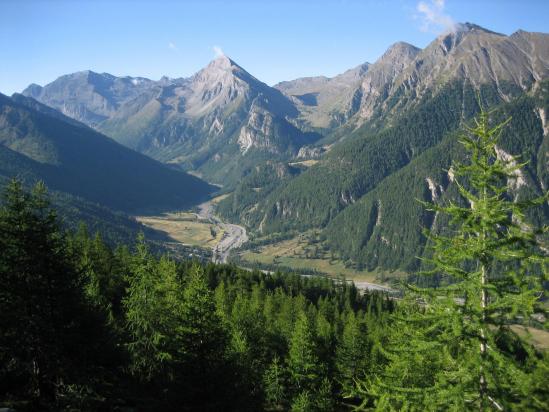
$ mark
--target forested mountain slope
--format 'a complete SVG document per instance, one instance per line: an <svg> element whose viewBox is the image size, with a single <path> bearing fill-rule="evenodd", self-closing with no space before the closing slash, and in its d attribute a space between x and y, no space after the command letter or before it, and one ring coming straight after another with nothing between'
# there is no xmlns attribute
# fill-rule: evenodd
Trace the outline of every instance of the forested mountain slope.
<svg viewBox="0 0 549 412"><path fill-rule="evenodd" d="M440 144L424 153L404 168L383 180L379 185L337 216L326 228L325 235L331 247L360 266L372 269L379 266L384 268L413 270L419 268L420 261L416 258L423 255L426 239L422 233L423 229L440 230L448 224L432 213L426 211L420 200L442 204L456 198L457 189L453 183L454 179L451 164L462 158L462 147L458 142L459 133L455 132L447 135ZM504 157L510 154L519 155L521 161L528 162L523 171L511 185L512 189L510 196L523 199L538 196L545 192L549 184L547 162L549 150L549 135L547 131L545 114L548 110L549 84L545 84L535 96L524 96L510 103L500 106L493 116L495 121L512 118L501 138L500 154ZM529 217L533 223L542 224L549 221L549 209L546 204Z"/></svg>
<svg viewBox="0 0 549 412"><path fill-rule="evenodd" d="M4 176L22 176L32 180L42 179L52 189L82 197L88 201L99 203L110 208L127 212L141 211L149 209L158 210L183 207L195 204L212 192L213 188L199 179L168 167L145 156L128 149L82 124L64 121L61 114L52 116L47 108L36 109L39 104L31 99L19 96L15 100L0 94L0 147L3 158L1 169Z"/></svg>
<svg viewBox="0 0 549 412"><path fill-rule="evenodd" d="M503 141L502 154L521 155L530 161L528 178L520 189L539 193L547 188L546 140L547 86L542 80L549 77L549 52L545 34L520 32L507 37L467 23L458 31L438 38L422 51L383 88L383 92L368 97L356 114L342 127L345 140L336 144L313 165L291 179L271 177L263 185L255 183L256 196L250 196L238 189L220 204L220 211L233 219L239 219L262 236L272 233L325 227L324 237L331 249L360 267L375 267L412 269L417 267L416 256L421 255L424 243L420 228L432 226L432 217L424 216L420 206L414 199L441 196L450 179L444 176L452 160L459 157L456 141L458 132L478 111L477 93L487 107L500 106L500 112L513 113L512 127ZM376 63L369 67L366 77L373 72ZM244 178L241 185L248 185Z"/></svg>

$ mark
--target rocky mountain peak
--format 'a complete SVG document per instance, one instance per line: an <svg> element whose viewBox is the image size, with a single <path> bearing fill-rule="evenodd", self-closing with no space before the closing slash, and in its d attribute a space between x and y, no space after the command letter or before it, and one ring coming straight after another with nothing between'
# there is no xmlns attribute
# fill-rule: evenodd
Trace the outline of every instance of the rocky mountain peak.
<svg viewBox="0 0 549 412"><path fill-rule="evenodd" d="M369 68L369 70L363 78L360 88L360 95L359 124L363 121L371 117L378 101L392 86L396 78L405 70L422 50L410 44L403 42L397 42L388 48L386 52L373 64Z"/></svg>
<svg viewBox="0 0 549 412"><path fill-rule="evenodd" d="M43 87L35 83L33 83L31 84L22 92L26 95L35 98L35 97L40 95L42 88Z"/></svg>
<svg viewBox="0 0 549 412"><path fill-rule="evenodd" d="M226 55L221 55L214 59L205 67L191 77L191 81L196 84L205 84L207 88L219 84L224 87L235 82L239 79L243 80L247 83L260 83L259 81Z"/></svg>
<svg viewBox="0 0 549 412"><path fill-rule="evenodd" d="M339 75L338 75L330 80L334 83L342 83L349 86L358 81L366 74L370 67L370 63L366 62L354 68L350 69Z"/></svg>
<svg viewBox="0 0 549 412"><path fill-rule="evenodd" d="M389 59L392 60L401 56L415 56L421 49L415 46L405 42L397 42L391 45L381 57L380 60L385 60Z"/></svg>
<svg viewBox="0 0 549 412"><path fill-rule="evenodd" d="M370 68L370 70L378 70L382 67L397 66L400 70L414 59L421 50L418 48L406 42L397 42L390 46L386 51Z"/></svg>
<svg viewBox="0 0 549 412"><path fill-rule="evenodd" d="M464 45L467 47L476 47L480 42L491 41L505 38L505 35L491 31L475 24L466 22L467 23L459 23L455 25L454 30L441 34L433 43L441 47L446 54L451 52L459 46Z"/></svg>
<svg viewBox="0 0 549 412"><path fill-rule="evenodd" d="M33 98L44 104L58 110L67 116L75 119L93 127L113 115L122 104L138 96L145 90L153 86L155 82L141 77L117 77L108 73L99 73L89 70L85 70L61 76L54 81L42 87L33 84L25 89L22 94Z"/></svg>
<svg viewBox="0 0 549 412"><path fill-rule="evenodd" d="M245 72L245 70L235 62L226 55L221 55L212 60L208 65L196 74L206 74L214 76L217 75L223 75L227 73Z"/></svg>
<svg viewBox="0 0 549 412"><path fill-rule="evenodd" d="M239 67L234 61L224 54L219 56L214 59L209 63L208 67L213 67L223 69L230 69L233 67Z"/></svg>

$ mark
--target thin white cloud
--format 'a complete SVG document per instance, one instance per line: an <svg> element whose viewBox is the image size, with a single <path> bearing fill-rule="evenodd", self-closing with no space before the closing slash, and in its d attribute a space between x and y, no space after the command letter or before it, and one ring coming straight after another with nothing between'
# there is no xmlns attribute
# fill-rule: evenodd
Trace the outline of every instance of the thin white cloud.
<svg viewBox="0 0 549 412"><path fill-rule="evenodd" d="M214 54L216 58L221 57L225 55L221 47L216 45L214 45L212 49L213 49Z"/></svg>
<svg viewBox="0 0 549 412"><path fill-rule="evenodd" d="M421 21L420 31L429 32L454 31L456 28L456 23L451 16L445 13L445 0L431 0L427 1L420 1L417 5L416 10L421 14L417 16Z"/></svg>
<svg viewBox="0 0 549 412"><path fill-rule="evenodd" d="M178 51L178 49L176 45L172 42L169 42L168 45L169 49L176 51Z"/></svg>

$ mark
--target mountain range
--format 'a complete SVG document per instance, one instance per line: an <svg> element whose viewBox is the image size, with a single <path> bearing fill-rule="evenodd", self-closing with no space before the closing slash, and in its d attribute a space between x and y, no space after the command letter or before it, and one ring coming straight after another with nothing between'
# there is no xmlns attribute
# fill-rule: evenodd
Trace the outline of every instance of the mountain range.
<svg viewBox="0 0 549 412"><path fill-rule="evenodd" d="M513 114L513 119L500 147L502 156L519 155L529 162L514 197L547 191L549 144L547 115L549 68L549 34L520 31L508 36L467 23L437 37L424 50L403 42L392 45L377 61L360 65L334 77L307 77L267 86L225 55L220 57L189 78L151 80L143 78L121 77L87 71L66 75L45 86L32 85L11 99L2 97L4 115L0 119L0 139L4 147L42 166L67 167L74 161L73 181L100 178L91 163L80 176L74 170L86 163L74 153L80 150L106 158L102 151L125 153L135 172L146 163L153 172L143 172L141 194L172 205L193 203L184 193L170 190L175 187L199 199L208 193L208 185L183 173L187 171L219 185L230 195L220 203L218 211L231 220L244 223L257 238L312 229L321 231L322 244L356 267L416 270L426 242L421 233L424 227L434 229L442 223L424 211L415 198L441 202L455 195L450 170L452 160L461 156L456 136L479 110L479 96L484 105L495 108L494 120ZM136 193L113 190L99 195L81 190L75 193L119 209L154 206L152 201L138 203ZM46 118L71 136L62 145L74 144L64 153L38 132ZM29 125L14 122L11 112L38 119ZM51 178L60 189L68 192L70 184ZM546 220L549 214L544 210L531 219ZM123 175L124 163L119 163L114 175ZM129 150L134 150L170 166L165 166ZM19 142L25 134L39 137Z"/></svg>

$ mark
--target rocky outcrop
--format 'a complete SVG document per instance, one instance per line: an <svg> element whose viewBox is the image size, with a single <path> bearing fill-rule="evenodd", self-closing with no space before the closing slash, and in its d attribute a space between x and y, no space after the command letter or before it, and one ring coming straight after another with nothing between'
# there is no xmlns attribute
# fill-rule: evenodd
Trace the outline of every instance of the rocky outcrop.
<svg viewBox="0 0 549 412"><path fill-rule="evenodd" d="M382 100L386 98L396 79L408 66L415 58L421 49L407 43L400 42L393 45L370 67L368 72L364 77L360 86L361 94L360 108L358 114L360 121L368 120L373 114L377 104Z"/></svg>
<svg viewBox="0 0 549 412"><path fill-rule="evenodd" d="M269 137L274 135L273 126L273 118L270 113L255 106L253 106L248 117L247 123L240 129L238 140L237 140L243 154L244 154L251 148L262 148L271 151L276 151L275 143Z"/></svg>

